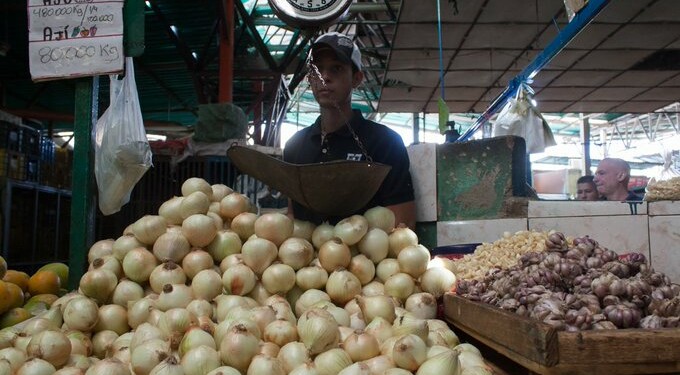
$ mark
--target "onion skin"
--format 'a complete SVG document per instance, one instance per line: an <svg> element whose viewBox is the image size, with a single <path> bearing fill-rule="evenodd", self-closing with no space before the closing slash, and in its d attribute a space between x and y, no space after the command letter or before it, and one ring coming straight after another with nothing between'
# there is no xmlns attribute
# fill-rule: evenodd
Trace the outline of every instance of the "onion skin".
<svg viewBox="0 0 680 375"><path fill-rule="evenodd" d="M258 237L266 239L274 243L278 247L287 239L292 236L294 227L293 220L280 213L275 212L273 213L266 213L257 218L254 224L254 232Z"/></svg>

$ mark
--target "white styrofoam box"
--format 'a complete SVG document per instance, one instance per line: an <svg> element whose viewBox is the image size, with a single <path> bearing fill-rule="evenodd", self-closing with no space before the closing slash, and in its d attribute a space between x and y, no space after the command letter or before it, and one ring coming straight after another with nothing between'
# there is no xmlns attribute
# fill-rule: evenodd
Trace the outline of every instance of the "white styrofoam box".
<svg viewBox="0 0 680 375"><path fill-rule="evenodd" d="M651 257L650 258L652 267L656 270L664 273L675 283L680 282L680 216L654 216L649 218L649 228Z"/></svg>
<svg viewBox="0 0 680 375"><path fill-rule="evenodd" d="M507 219L480 220L464 221L449 221L437 222L437 246L442 246L474 243L493 242L503 237L505 232L514 233L518 231L527 230L527 219L523 218L511 218Z"/></svg>
<svg viewBox="0 0 680 375"><path fill-rule="evenodd" d="M416 221L421 222L432 222L437 220L437 196L436 173L436 144L430 143L419 143L407 147L410 161L410 170L414 187L416 210Z"/></svg>
<svg viewBox="0 0 680 375"><path fill-rule="evenodd" d="M528 212L528 217L532 218L547 217L545 218L559 217L617 215L629 215L633 214L642 215L647 215L647 202L634 203L622 202L594 201L529 201Z"/></svg>
<svg viewBox="0 0 680 375"><path fill-rule="evenodd" d="M661 215L680 215L680 201L659 201L657 202L649 202L648 205L649 205L648 210L650 216Z"/></svg>
<svg viewBox="0 0 680 375"><path fill-rule="evenodd" d="M570 237L579 237L588 235L603 246L620 254L631 252L640 252L649 258L649 234L648 217L644 215L622 215L620 216L593 216L542 218L529 218L528 223L529 229L541 231L557 230Z"/></svg>

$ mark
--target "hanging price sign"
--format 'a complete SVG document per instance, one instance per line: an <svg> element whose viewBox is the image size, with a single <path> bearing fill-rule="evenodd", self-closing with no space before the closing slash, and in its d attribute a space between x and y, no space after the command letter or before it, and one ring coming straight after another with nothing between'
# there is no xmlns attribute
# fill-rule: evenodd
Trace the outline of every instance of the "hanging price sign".
<svg viewBox="0 0 680 375"><path fill-rule="evenodd" d="M122 12L124 0L28 0L29 35L29 60L32 79L36 81L114 73L122 71L124 62L123 43L123 19Z"/></svg>

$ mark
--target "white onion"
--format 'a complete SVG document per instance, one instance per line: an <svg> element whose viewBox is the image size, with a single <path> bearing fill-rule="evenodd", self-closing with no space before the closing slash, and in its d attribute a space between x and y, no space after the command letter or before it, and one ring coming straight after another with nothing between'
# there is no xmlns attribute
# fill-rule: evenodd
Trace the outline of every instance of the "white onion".
<svg viewBox="0 0 680 375"><path fill-rule="evenodd" d="M214 240L217 234L217 228L215 227L213 219L204 214L193 214L185 219L182 223L182 233L193 247L206 247Z"/></svg>
<svg viewBox="0 0 680 375"><path fill-rule="evenodd" d="M274 358L261 354L259 354L254 356L250 364L246 373L248 375L258 375L262 374L281 375L286 375L282 365L278 359L274 357Z"/></svg>
<svg viewBox="0 0 680 375"><path fill-rule="evenodd" d="M205 180L201 178L197 177L192 177L185 180L182 184L181 188L181 192L184 197L188 196L196 191L200 191L207 195L210 199L212 196L213 190L211 185Z"/></svg>
<svg viewBox="0 0 680 375"><path fill-rule="evenodd" d="M337 374L345 368L353 364L349 354L343 350L338 348L334 348L319 354L314 358L314 363L320 374L325 375Z"/></svg>
<svg viewBox="0 0 680 375"><path fill-rule="evenodd" d="M89 248L88 253L88 263L92 263L95 259L114 254L113 253L113 249L114 239L105 239L97 241Z"/></svg>
<svg viewBox="0 0 680 375"><path fill-rule="evenodd" d="M194 298L210 301L222 293L222 278L218 273L211 269L207 269L199 272L192 281L191 286L192 293Z"/></svg>
<svg viewBox="0 0 680 375"><path fill-rule="evenodd" d="M296 275L295 271L291 266L281 263L273 264L266 268L262 274L261 280L263 285L268 292L272 294L279 293L285 294L287 292L295 286L296 280Z"/></svg>
<svg viewBox="0 0 680 375"><path fill-rule="evenodd" d="M139 241L147 245L152 245L160 235L166 232L167 222L162 216L154 215L145 215L131 225L131 232Z"/></svg>
<svg viewBox="0 0 680 375"><path fill-rule="evenodd" d="M190 194L184 198L180 204L180 214L183 220L194 214L207 214L210 204L210 199L206 193L199 191L195 191Z"/></svg>
<svg viewBox="0 0 680 375"><path fill-rule="evenodd" d="M212 319L213 314L214 316L215 309L209 301L200 299L194 299L187 305L186 309L198 318L203 317L207 317Z"/></svg>
<svg viewBox="0 0 680 375"><path fill-rule="evenodd" d="M104 303L108 301L116 287L118 279L114 273L107 269L99 268L87 272L81 277L80 284L80 291L86 296L94 299L100 303Z"/></svg>
<svg viewBox="0 0 680 375"><path fill-rule="evenodd" d="M343 341L343 348L349 355L353 362L363 361L378 356L380 353L379 344L376 338L371 334L357 329L353 334L349 335L347 339Z"/></svg>
<svg viewBox="0 0 680 375"><path fill-rule="evenodd" d="M71 343L69 339L64 333L57 331L47 330L32 336L25 353L30 357L43 359L58 368L65 364L67 361L71 351Z"/></svg>
<svg viewBox="0 0 680 375"><path fill-rule="evenodd" d="M181 284L165 284L155 304L156 308L163 312L176 308L186 308L193 298L193 292L191 287Z"/></svg>
<svg viewBox="0 0 680 375"><path fill-rule="evenodd" d="M239 214L233 218L230 224L230 229L236 233L237 233L241 240L245 241L254 234L254 224L258 217L257 214L249 212L244 212Z"/></svg>
<svg viewBox="0 0 680 375"><path fill-rule="evenodd" d="M354 245L360 241L363 236L368 232L368 221L361 215L353 215L342 220L335 225L334 230L334 235L342 240L346 244L350 246Z"/></svg>
<svg viewBox="0 0 680 375"><path fill-rule="evenodd" d="M128 252L123 260L123 270L127 278L140 284L144 283L148 280L151 273L158 264L155 255L144 248L135 248Z"/></svg>
<svg viewBox="0 0 680 375"><path fill-rule="evenodd" d="M159 216L165 217L167 224L180 225L183 219L181 215L180 207L184 197L175 196L170 199L162 203L158 211Z"/></svg>
<svg viewBox="0 0 680 375"><path fill-rule="evenodd" d="M282 346L277 356L286 372L290 372L297 367L310 361L311 359L310 353L304 344L298 341L293 341Z"/></svg>
<svg viewBox="0 0 680 375"><path fill-rule="evenodd" d="M349 248L339 237L335 237L322 244L320 248L319 247L318 257L320 264L329 274L338 268L347 268L351 260L351 253Z"/></svg>
<svg viewBox="0 0 680 375"><path fill-rule="evenodd" d="M337 375L371 375L370 369L367 365L362 362L356 362L340 371Z"/></svg>
<svg viewBox="0 0 680 375"><path fill-rule="evenodd" d="M398 339L395 343L393 350L392 358L398 367L411 371L416 371L427 358L427 348L425 343L418 335L408 334Z"/></svg>
<svg viewBox="0 0 680 375"><path fill-rule="evenodd" d="M391 276L395 274L400 272L400 267L397 259L390 258L386 258L378 263L376 270L376 275L379 280L383 283Z"/></svg>
<svg viewBox="0 0 680 375"><path fill-rule="evenodd" d="M178 264L182 262L183 258L191 251L191 246L187 238L179 231L174 230L172 231L168 231L160 236L153 245L153 253L161 262L170 261Z"/></svg>
<svg viewBox="0 0 680 375"><path fill-rule="evenodd" d="M330 296L325 292L320 290L314 289L310 289L303 292L297 300L295 304L295 314L299 317L311 307L316 304L320 301L331 301Z"/></svg>
<svg viewBox="0 0 680 375"><path fill-rule="evenodd" d="M33 358L23 363L19 368L16 373L16 375L51 375L56 372L56 368L49 362L39 358Z"/></svg>
<svg viewBox="0 0 680 375"><path fill-rule="evenodd" d="M205 375L241 375L241 373L236 369L232 367L228 366L221 366L211 371Z"/></svg>
<svg viewBox="0 0 680 375"><path fill-rule="evenodd" d="M443 267L430 267L420 277L420 286L423 291L432 294L435 298L439 298L444 295L444 293L451 291L454 287L456 282L456 277L454 273Z"/></svg>
<svg viewBox="0 0 680 375"><path fill-rule="evenodd" d="M217 213L209 211L205 214L213 220L216 230L220 230L224 229L224 221L221 216Z"/></svg>
<svg viewBox="0 0 680 375"><path fill-rule="evenodd" d="M148 375L184 375L183 369L176 357L172 355L167 358L154 367Z"/></svg>
<svg viewBox="0 0 680 375"><path fill-rule="evenodd" d="M186 276L182 268L173 261L171 260L156 266L150 275L149 279L149 283L153 291L160 294L163 290L164 285L169 284L184 284L186 281Z"/></svg>
<svg viewBox="0 0 680 375"><path fill-rule="evenodd" d="M251 361L258 351L259 339L250 332L242 325L236 325L230 329L221 341L220 348L220 356L222 363L239 370L242 374L246 372Z"/></svg>
<svg viewBox="0 0 680 375"><path fill-rule="evenodd" d="M248 197L240 193L234 192L224 197L220 202L220 215L231 220L241 213L249 211L251 204Z"/></svg>
<svg viewBox="0 0 680 375"><path fill-rule="evenodd" d="M379 374L383 375L387 370L396 368L392 358L386 355L379 355L361 362L369 368L370 374Z"/></svg>
<svg viewBox="0 0 680 375"><path fill-rule="evenodd" d="M237 264L227 269L222 276L222 284L227 294L243 296L251 292L255 286L257 279L257 277L251 268L244 264Z"/></svg>
<svg viewBox="0 0 680 375"><path fill-rule="evenodd" d="M215 237L211 243L209 243L205 249L213 258L215 262L220 262L231 255L240 253L242 249L242 242L237 233L231 230L224 229L217 231Z"/></svg>
<svg viewBox="0 0 680 375"><path fill-rule="evenodd" d="M182 268L187 278L192 279L199 272L206 269L211 269L214 265L214 261L211 255L207 252L198 248L193 248L182 260Z"/></svg>
<svg viewBox="0 0 680 375"><path fill-rule="evenodd" d="M253 270L256 274L261 275L267 267L271 265L273 261L277 258L278 254L277 246L273 242L266 239L257 237L258 238L251 238L244 243L241 249L242 258L245 264Z"/></svg>
<svg viewBox="0 0 680 375"><path fill-rule="evenodd" d="M147 321L150 313L154 308L154 302L149 298L143 298L133 302L129 303L128 314L128 323L131 327L131 328L135 329L141 324Z"/></svg>
<svg viewBox="0 0 680 375"><path fill-rule="evenodd" d="M136 375L148 375L154 367L170 355L170 347L168 343L160 339L151 339L144 342L144 345L139 345L132 351L131 355L130 366Z"/></svg>
<svg viewBox="0 0 680 375"><path fill-rule="evenodd" d="M89 331L94 328L98 320L98 306L94 301L86 297L77 297L70 300L66 306L63 316L64 323L68 325L69 328L85 332Z"/></svg>
<svg viewBox="0 0 680 375"><path fill-rule="evenodd" d="M384 284L379 281L375 280L363 286L361 294L365 296L385 295L384 288Z"/></svg>
<svg viewBox="0 0 680 375"><path fill-rule="evenodd" d="M416 373L416 375L443 374L455 374L465 372L460 364L458 352L450 351L445 351L429 358L421 364ZM478 372L487 374L493 372ZM473 371L472 373L477 373Z"/></svg>
<svg viewBox="0 0 680 375"><path fill-rule="evenodd" d="M296 282L297 286L304 290L313 289L322 289L326 285L328 278L328 272L324 268L317 266L310 266L299 269L296 273Z"/></svg>
<svg viewBox="0 0 680 375"><path fill-rule="evenodd" d="M375 266L373 262L363 254L359 254L352 258L348 267L348 270L358 278L362 286L368 284L374 279L375 275Z"/></svg>
<svg viewBox="0 0 680 375"><path fill-rule="evenodd" d="M297 325L299 338L309 350L312 355L315 355L333 348L337 347L339 340L339 335L338 324L330 313L320 308L313 308L304 312L298 321Z"/></svg>
<svg viewBox="0 0 680 375"><path fill-rule="evenodd" d="M211 184L212 195L211 200L214 202L219 202L226 196L232 193L234 191L230 187L224 184L213 184L212 186Z"/></svg>
<svg viewBox="0 0 680 375"><path fill-rule="evenodd" d="M261 333L261 338L267 325L276 320L276 313L274 309L270 306L258 306L250 309L248 313L244 318L249 319L256 323L258 328Z"/></svg>
<svg viewBox="0 0 680 375"><path fill-rule="evenodd" d="M271 342L281 347L291 342L297 341L298 339L297 329L294 323L286 320L279 319L273 321L266 326L263 332L263 339L266 341Z"/></svg>
<svg viewBox="0 0 680 375"><path fill-rule="evenodd" d="M313 232L311 241L315 248L318 249L326 242L335 237L334 232L334 226L326 222L325 222L317 226L316 227Z"/></svg>
<svg viewBox="0 0 680 375"><path fill-rule="evenodd" d="M240 253L236 253L238 254L233 254L226 257L220 262L219 267L221 271L221 272L225 272L228 268L234 265L240 264L244 264L242 254Z"/></svg>
<svg viewBox="0 0 680 375"><path fill-rule="evenodd" d="M405 308L416 317L422 319L432 319L436 318L437 314L437 300L433 295L429 293L424 292L422 293L417 293L413 294L407 298L405 304Z"/></svg>
<svg viewBox="0 0 680 375"><path fill-rule="evenodd" d="M146 245L141 242L132 234L120 236L113 244L112 250L113 252L113 256L117 259L122 263L125 256L130 250L140 247L145 247Z"/></svg>
<svg viewBox="0 0 680 375"><path fill-rule="evenodd" d="M365 321L361 312L357 312L350 315L350 322L349 326L356 330L361 330L365 329L366 325L366 321Z"/></svg>
<svg viewBox="0 0 680 375"><path fill-rule="evenodd" d="M346 304L349 301L356 296L360 294L361 290L361 282L356 276L347 270L339 269L330 274L328 280L326 287L326 292L334 303L342 305Z"/></svg>
<svg viewBox="0 0 680 375"><path fill-rule="evenodd" d="M310 222L297 219L293 219L294 228L292 237L302 238L310 242L312 241L312 235L316 226Z"/></svg>
<svg viewBox="0 0 680 375"><path fill-rule="evenodd" d="M367 256L373 263L378 264L379 262L387 257L389 250L389 243L388 234L383 230L379 228L370 228L360 241L357 243L357 247L361 253Z"/></svg>
<svg viewBox="0 0 680 375"><path fill-rule="evenodd" d="M127 308L129 302L134 302L144 297L144 291L142 287L138 284L130 280L124 279L119 281L112 295L111 299L112 303L122 306Z"/></svg>
<svg viewBox="0 0 680 375"><path fill-rule="evenodd" d="M93 335L91 340L92 342L92 354L97 358L101 359L105 357L107 352L113 343L119 336L118 334L112 331L102 331Z"/></svg>
<svg viewBox="0 0 680 375"><path fill-rule="evenodd" d="M426 345L430 346L439 345L451 348L457 347L460 343L459 338L450 328L446 327L427 331Z"/></svg>
<svg viewBox="0 0 680 375"><path fill-rule="evenodd" d="M388 296L382 295L378 295L376 296L357 296L356 299L362 314L367 322L372 322L375 318L380 317L384 319L391 324L393 323L396 317L394 305Z"/></svg>
<svg viewBox="0 0 680 375"><path fill-rule="evenodd" d="M254 286L252 290L245 296L253 299L259 304L263 304L268 298L272 296L272 295L264 286L261 281L256 281Z"/></svg>
<svg viewBox="0 0 680 375"><path fill-rule="evenodd" d="M214 348L202 345L188 351L181 359L181 365L185 375L203 375L217 368L221 365L221 362L219 354Z"/></svg>
<svg viewBox="0 0 680 375"><path fill-rule="evenodd" d="M99 316L97 323L93 329L94 333L105 330L110 330L115 332L120 335L130 331L130 327L128 324L127 309L119 305L112 304L108 305L104 305L99 308L98 316Z"/></svg>
<svg viewBox="0 0 680 375"><path fill-rule="evenodd" d="M285 215L277 212L269 212L271 213L266 213L257 218L254 224L254 232L257 237L266 239L274 243L278 247L287 239L293 235L293 221Z"/></svg>
<svg viewBox="0 0 680 375"><path fill-rule="evenodd" d="M236 307L240 307L247 308L248 304L247 299L243 297L238 295L225 295L227 294L218 296L214 299L217 304L216 310L215 314L218 322L220 322L224 320L229 311Z"/></svg>
<svg viewBox="0 0 680 375"><path fill-rule="evenodd" d="M394 297L404 302L410 295L414 293L415 287L415 281L409 274L405 273L398 273L391 276L385 281L384 285L386 294L390 296Z"/></svg>
<svg viewBox="0 0 680 375"><path fill-rule="evenodd" d="M134 352L145 343L152 340L165 339L164 333L156 326L152 324L148 323L143 323L132 333L132 337L129 344L130 349ZM169 342L167 342L168 348L169 351ZM152 368L151 366L149 370Z"/></svg>
<svg viewBox="0 0 680 375"><path fill-rule="evenodd" d="M65 333L71 343L71 348L70 355L74 355L79 354L87 357L91 355L93 350L93 345L91 340L89 336L79 331L75 330L70 330Z"/></svg>
<svg viewBox="0 0 680 375"><path fill-rule="evenodd" d="M281 262L291 267L296 271L308 265L314 257L314 249L312 244L307 240L302 238L292 237L285 240L278 248L278 257Z"/></svg>
<svg viewBox="0 0 680 375"><path fill-rule="evenodd" d="M18 349L12 347L8 347L0 350L0 360L5 360L9 365L9 370L7 374L13 373L14 372L26 362L27 358L26 353Z"/></svg>
<svg viewBox="0 0 680 375"><path fill-rule="evenodd" d="M388 208L380 206L369 208L363 215L366 219L368 223L369 228L378 228L382 230L387 233L390 233L395 227L396 222L395 216L393 211Z"/></svg>
<svg viewBox="0 0 680 375"><path fill-rule="evenodd" d="M181 358L182 357L191 350L197 348L201 346L205 346L214 349L216 348L216 344L214 339L212 335L207 332L203 331L200 327L195 326L188 329L184 335L179 345L178 352Z"/></svg>
<svg viewBox="0 0 680 375"><path fill-rule="evenodd" d="M303 363L298 366L292 370L287 373L290 375L319 375L320 373L317 369L315 364L312 362L306 362L308 363Z"/></svg>
<svg viewBox="0 0 680 375"><path fill-rule="evenodd" d="M172 349L176 349L188 328L196 324L197 320L195 316L185 309L181 308L174 308L166 311L162 314L158 323L158 327L163 334L169 341Z"/></svg>
<svg viewBox="0 0 680 375"><path fill-rule="evenodd" d="M379 342L383 342L389 338L393 336L392 324L385 319L377 315L366 327L365 332L372 334Z"/></svg>
<svg viewBox="0 0 680 375"><path fill-rule="evenodd" d="M389 256L396 259L400 251L404 248L411 245L418 245L418 238L415 232L403 224L399 224L389 235Z"/></svg>
<svg viewBox="0 0 680 375"><path fill-rule="evenodd" d="M119 260L112 255L108 255L103 257L98 258L91 262L88 268L88 272L95 269L106 269L114 273L118 279L122 277L123 273L121 264Z"/></svg>
<svg viewBox="0 0 680 375"><path fill-rule="evenodd" d="M422 245L411 245L404 248L400 251L397 259L399 263L401 272L407 273L408 274L415 278L420 277L427 269L430 258L430 252Z"/></svg>

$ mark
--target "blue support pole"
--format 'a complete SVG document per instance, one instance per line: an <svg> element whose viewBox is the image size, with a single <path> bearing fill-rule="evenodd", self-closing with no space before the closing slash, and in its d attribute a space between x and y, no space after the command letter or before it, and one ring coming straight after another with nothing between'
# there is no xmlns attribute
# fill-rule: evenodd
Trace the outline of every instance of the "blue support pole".
<svg viewBox="0 0 680 375"><path fill-rule="evenodd" d="M458 140L458 142L467 140L486 122L504 106L508 99L514 96L523 83L528 83L572 40L609 4L610 0L590 0L584 8L580 10L566 27L562 29L546 48L541 53L535 57L531 63L521 71L518 75L514 77L503 92L493 100L491 104L476 121Z"/></svg>

